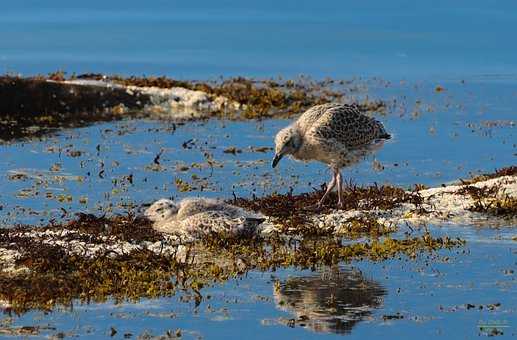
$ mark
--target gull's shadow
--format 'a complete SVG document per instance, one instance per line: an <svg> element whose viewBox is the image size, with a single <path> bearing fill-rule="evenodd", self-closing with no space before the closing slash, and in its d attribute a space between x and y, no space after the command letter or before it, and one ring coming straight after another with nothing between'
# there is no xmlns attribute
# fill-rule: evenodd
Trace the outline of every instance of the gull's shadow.
<svg viewBox="0 0 517 340"><path fill-rule="evenodd" d="M359 322L369 317L374 309L379 308L382 304L386 291L379 283L365 278L360 271L351 269L345 270L334 269L323 273L316 274L312 276L296 277L290 278L275 285L274 292L275 302L278 308L293 314L293 319L290 325L297 325L318 332L341 334L349 334L354 326Z"/></svg>

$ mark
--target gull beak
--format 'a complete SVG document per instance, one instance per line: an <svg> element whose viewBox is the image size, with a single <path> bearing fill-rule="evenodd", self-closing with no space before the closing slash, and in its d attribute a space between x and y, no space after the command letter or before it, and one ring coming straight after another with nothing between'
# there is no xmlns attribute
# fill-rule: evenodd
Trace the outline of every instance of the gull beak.
<svg viewBox="0 0 517 340"><path fill-rule="evenodd" d="M280 160L282 159L283 155L281 154L275 154L275 156L272 162L272 168L275 168Z"/></svg>

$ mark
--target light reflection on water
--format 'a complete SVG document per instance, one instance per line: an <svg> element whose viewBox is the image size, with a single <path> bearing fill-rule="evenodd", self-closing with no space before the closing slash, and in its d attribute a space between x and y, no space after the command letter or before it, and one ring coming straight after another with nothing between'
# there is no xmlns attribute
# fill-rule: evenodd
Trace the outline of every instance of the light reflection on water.
<svg viewBox="0 0 517 340"><path fill-rule="evenodd" d="M165 74L176 77L205 79L223 76L295 77L300 73L320 77L380 76L391 79L413 78L420 81L384 86L368 82L361 94L397 102L390 114L381 118L395 138L376 156L385 169L378 173L366 162L344 173L359 184L388 182L405 187L416 183L435 185L468 176L470 171L489 171L516 163L515 126L516 91L517 45L513 44L517 19L516 1L487 2L482 0L418 2L398 0L388 2L300 1L206 1L186 2L164 1L146 2L129 0L76 2L75 1L4 1L0 13L0 71L33 74L53 71L122 73L130 75ZM331 269L319 268L317 273L293 267L265 273L251 271L245 277L203 289L204 300L198 308L178 297L119 304L110 302L61 308L51 312L32 312L19 316L0 315L0 336L13 327L41 325L41 335L107 337L116 329L115 337L133 337L144 334L163 335L180 328L184 338L312 338L348 336L359 338L478 338L480 320L506 322L505 336L515 335L517 325L514 228L480 230L467 227L432 227L434 232L467 238L468 248L442 253L446 258L395 259L378 263L361 261ZM114 212L165 196L207 195L221 197L261 195L277 191L306 191L328 179L323 166L286 161L274 172L269 168L271 154L247 152L248 146L271 146L273 133L288 122L272 121L241 123L213 121L182 126L174 133L164 122L134 121L94 125L83 129L63 131L47 139L0 146L0 220L8 225L66 218L80 210L101 214L112 206ZM190 193L178 192L174 181L177 177L197 187ZM222 166L212 169L206 166L206 151ZM244 150L235 156L223 152L230 145ZM384 321L383 315L403 314L403 320ZM160 167L153 167L153 158L163 149ZM502 306L493 311L478 306L499 302ZM182 148L182 142L195 138L193 149ZM442 84L446 90L438 95L433 88ZM71 157L69 150L81 150L81 156ZM24 171L26 178L9 178ZM133 184L126 181L129 174L134 176ZM184 165L191 167L188 171L177 170ZM465 304L477 305L467 311ZM294 328L287 322L294 317Z"/></svg>
<svg viewBox="0 0 517 340"><path fill-rule="evenodd" d="M265 273L253 271L241 278L204 288L202 304L196 307L181 291L176 297L120 304L111 302L60 308L50 313L35 311L19 316L1 316L0 324L3 330L18 326L41 325L41 334L95 337L111 335L111 327L117 330L117 336L162 335L180 328L186 338L304 338L334 337L348 335L363 338L375 337L394 338L402 334L423 339L441 336L448 338L473 337L478 335L477 321L500 319L516 325L514 272L516 248L513 228L479 230L468 227L450 227L430 226L433 234L467 238L467 248L440 252L440 257L424 255L416 260L394 259L377 263L362 261L340 265L340 269L318 268L316 272L300 268L287 268ZM76 211L88 211L100 215L112 208L112 212L125 211L128 205L139 205L161 197L199 195L231 198L233 192L242 196L261 195L292 188L297 192L310 190L327 179L326 169L319 164L303 164L287 160L274 172L270 167L271 152L250 152L249 147L271 146L273 133L289 122L284 120L267 120L259 122L227 122L214 120L180 126L174 132L171 123L138 120L94 125L79 129L62 131L39 140L0 145L1 219L8 225L18 222L45 222L52 218L71 218ZM435 94L434 84L368 85L368 94L397 102L386 116L378 116L395 136L376 156L385 169L376 172L368 161L344 172L358 184L385 183L406 186L416 183L436 185L468 176L469 172L488 171L515 163L514 125L517 96L511 82L471 82L465 84L455 81L444 83L445 93ZM179 192L175 182L178 177L196 188L191 192ZM478 307L501 302L496 311ZM223 150L235 146L243 151L234 155ZM398 313L404 318L391 320L384 317ZM23 170L26 177L9 177ZM158 167L153 160L162 149ZM72 156L72 150L81 151L80 156ZM476 305L476 309L466 309L466 304ZM207 154L214 162L208 167ZM132 184L126 177L133 173Z"/></svg>
<svg viewBox="0 0 517 340"><path fill-rule="evenodd" d="M277 308L288 312L293 315L291 326L299 325L316 332L343 334L349 334L357 323L371 317L373 310L378 308L382 305L383 297L386 293L385 289L377 282L364 278L359 270L340 270L336 268L331 268L324 272L306 276L290 277L283 281L279 282L275 285L273 295Z"/></svg>
<svg viewBox="0 0 517 340"><path fill-rule="evenodd" d="M517 321L514 296L515 290L514 274L509 273L513 268L517 250L515 244L481 243L468 243L466 248L452 251L440 251L440 256L425 254L414 260L394 259L380 262L360 261L331 268L320 267L315 269L287 268L265 273L253 271L240 278L201 289L203 300L198 307L180 291L175 297L139 301L135 303L115 303L81 304L58 308L51 313L36 311L18 316L0 316L0 327L41 326L40 335L58 335L91 337L110 336L113 327L119 336L130 333L130 337L174 334L177 329L181 329L183 337L190 339L207 338L252 339L275 338L313 338L350 336L360 338L378 338L417 337L422 339L478 337L478 320L502 320L513 327ZM463 226L446 232L451 236L461 235ZM486 305L498 303L500 307L490 310ZM497 237L498 230L486 231L493 237ZM505 335L511 335L511 329L505 330Z"/></svg>

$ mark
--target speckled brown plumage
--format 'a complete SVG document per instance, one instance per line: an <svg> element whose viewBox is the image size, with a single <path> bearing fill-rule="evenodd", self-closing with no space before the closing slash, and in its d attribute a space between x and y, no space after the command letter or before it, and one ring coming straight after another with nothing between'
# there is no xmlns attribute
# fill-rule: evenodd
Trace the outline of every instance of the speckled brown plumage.
<svg viewBox="0 0 517 340"><path fill-rule="evenodd" d="M152 204L145 212L145 216L153 222L153 228L161 232L170 234L192 236L208 235L213 233L231 236L249 232L253 233L256 229L264 220L263 216L226 203L218 200L203 198L187 198L176 204L172 201L167 199L161 199Z"/></svg>
<svg viewBox="0 0 517 340"><path fill-rule="evenodd" d="M312 107L304 113L293 123L279 132L275 139L275 158L273 162L273 168L284 155L289 155L298 160L307 161L315 160L328 164L334 173L333 179L329 185L329 189L338 183L338 195L341 190L341 178L340 169L354 164L362 160L368 155L382 147L383 141L390 138L390 136L379 121L360 112L357 106L345 104L324 104ZM328 194L328 190L322 199L321 203ZM341 194L340 196L339 205L341 204Z"/></svg>

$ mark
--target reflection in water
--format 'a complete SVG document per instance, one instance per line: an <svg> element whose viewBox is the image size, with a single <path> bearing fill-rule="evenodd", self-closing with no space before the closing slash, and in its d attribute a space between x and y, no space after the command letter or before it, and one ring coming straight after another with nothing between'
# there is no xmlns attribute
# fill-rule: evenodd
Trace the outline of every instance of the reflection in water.
<svg viewBox="0 0 517 340"><path fill-rule="evenodd" d="M335 270L312 276L290 278L283 282L275 283L274 296L278 308L294 314L296 324L310 329L317 332L324 332L342 334L348 334L357 322L366 319L374 308L378 308L382 303L383 297L386 293L385 289L378 283L364 278L361 272L354 270Z"/></svg>

